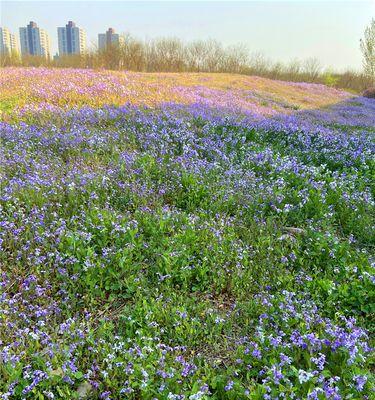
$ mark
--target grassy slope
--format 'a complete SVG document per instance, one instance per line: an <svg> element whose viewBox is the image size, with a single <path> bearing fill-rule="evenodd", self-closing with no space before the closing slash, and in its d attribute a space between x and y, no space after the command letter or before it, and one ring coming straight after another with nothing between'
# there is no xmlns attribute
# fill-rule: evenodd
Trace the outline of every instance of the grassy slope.
<svg viewBox="0 0 375 400"><path fill-rule="evenodd" d="M265 78L228 74L182 74L142 73L57 69L53 70L48 69L6 68L1 70L0 81L0 109L7 114L15 108L38 104L46 102L51 105L72 107L85 105L100 106L106 104L121 104L128 103L153 105L171 101L185 103L227 100L227 104L241 104L244 110L255 110L264 115L272 111L287 113L299 109L312 109L333 104L351 97L349 93L320 85L274 81Z"/></svg>
<svg viewBox="0 0 375 400"><path fill-rule="evenodd" d="M0 261L2 276L0 312L0 392L12 399L76 398L109 399L250 399L277 398L282 392L286 398L333 398L335 392L353 399L371 398L371 359L365 329L373 330L374 297L371 258L374 242L373 141L364 127L339 127L323 133L271 128L262 131L243 121L182 117L174 112L120 113L114 110L97 117L91 111L65 116L59 111L33 126L2 126L1 241ZM169 93L177 86L199 86L237 95L248 89L259 92L269 103L259 110L278 109L290 112L285 103L301 107L314 107L345 99L347 95L325 87L274 82L265 79L222 75L119 74L110 72L9 70L7 90L0 91L3 103L13 97L19 105L45 100L57 105L123 103L123 91L117 92L118 78L132 88L127 97L156 101L187 98L185 91ZM202 92L220 102L215 91ZM250 109L260 101L258 97L249 99Z"/></svg>

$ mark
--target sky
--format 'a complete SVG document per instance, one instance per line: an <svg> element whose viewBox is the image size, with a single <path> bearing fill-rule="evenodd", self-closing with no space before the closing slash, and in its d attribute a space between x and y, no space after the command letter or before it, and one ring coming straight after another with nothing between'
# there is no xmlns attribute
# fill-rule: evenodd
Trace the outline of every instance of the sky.
<svg viewBox="0 0 375 400"><path fill-rule="evenodd" d="M18 35L20 26L26 26L29 21L33 20L42 28L46 29L50 36L53 55L57 50L57 27L65 25L68 20L72 20L86 31L89 44L97 43L97 34L105 32L108 27L113 27L118 33L128 33L140 39L150 39L160 37L176 37L186 41L198 39L216 39L225 45L244 44L250 53L258 52L275 61L288 62L294 59L303 59L316 57L324 67L342 71L348 68L359 70L361 66L361 55L359 47L359 40L362 36L365 28L375 16L375 0L309 1L305 0L283 1L163 1L64 1L0 0L0 26L6 27Z"/></svg>

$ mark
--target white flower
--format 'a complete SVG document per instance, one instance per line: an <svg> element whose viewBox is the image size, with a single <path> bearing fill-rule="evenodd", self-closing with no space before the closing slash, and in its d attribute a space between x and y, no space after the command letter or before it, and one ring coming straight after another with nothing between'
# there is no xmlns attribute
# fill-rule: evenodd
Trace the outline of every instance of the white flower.
<svg viewBox="0 0 375 400"><path fill-rule="evenodd" d="M29 333L29 334L34 340L38 340L39 338L39 337L36 333L32 332Z"/></svg>
<svg viewBox="0 0 375 400"><path fill-rule="evenodd" d="M300 383L303 384L305 382L309 381L314 375L311 373L300 369L298 372L298 378Z"/></svg>
<svg viewBox="0 0 375 400"><path fill-rule="evenodd" d="M109 377L108 376L108 372L106 370L102 370L104 371L101 371L102 376L105 378Z"/></svg>
<svg viewBox="0 0 375 400"><path fill-rule="evenodd" d="M189 400L201 400L205 394L204 392L200 391L198 391L198 392L189 396Z"/></svg>

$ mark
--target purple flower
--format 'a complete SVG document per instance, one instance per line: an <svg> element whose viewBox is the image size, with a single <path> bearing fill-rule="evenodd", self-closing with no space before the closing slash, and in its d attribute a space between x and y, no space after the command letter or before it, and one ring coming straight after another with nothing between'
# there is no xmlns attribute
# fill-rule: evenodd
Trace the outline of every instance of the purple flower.
<svg viewBox="0 0 375 400"><path fill-rule="evenodd" d="M357 375L352 379L354 380L356 389L361 392L363 389L367 381L367 377L364 375Z"/></svg>
<svg viewBox="0 0 375 400"><path fill-rule="evenodd" d="M234 383L231 379L231 382L230 380L224 388L225 391L229 391L233 388L234 384Z"/></svg>

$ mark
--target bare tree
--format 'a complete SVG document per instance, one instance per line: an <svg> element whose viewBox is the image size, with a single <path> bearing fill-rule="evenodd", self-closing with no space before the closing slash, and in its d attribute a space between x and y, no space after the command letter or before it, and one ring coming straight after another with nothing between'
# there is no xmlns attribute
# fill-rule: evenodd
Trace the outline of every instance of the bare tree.
<svg viewBox="0 0 375 400"><path fill-rule="evenodd" d="M248 60L248 52L247 48L243 45L233 46L227 47L224 51L224 72L239 73L243 73L246 69L247 64Z"/></svg>
<svg viewBox="0 0 375 400"><path fill-rule="evenodd" d="M306 79L312 82L316 82L318 79L321 72L321 66L319 62L316 58L310 58L306 59L304 64L303 66L303 70L306 76Z"/></svg>
<svg viewBox="0 0 375 400"><path fill-rule="evenodd" d="M375 19L372 19L371 23L365 30L363 39L360 39L360 46L363 56L363 66L365 75L369 77L373 85L375 82Z"/></svg>
<svg viewBox="0 0 375 400"><path fill-rule="evenodd" d="M218 41L210 39L206 43L207 50L205 63L207 71L212 72L219 72L223 70L224 64L224 58L225 54L222 45Z"/></svg>
<svg viewBox="0 0 375 400"><path fill-rule="evenodd" d="M287 79L291 80L292 81L298 79L298 78L301 74L302 69L301 66L301 62L297 59L292 59L286 67L286 71L285 71L287 75Z"/></svg>
<svg viewBox="0 0 375 400"><path fill-rule="evenodd" d="M208 53L208 49L206 45L206 41L198 40L191 43L186 46L187 68L188 71L197 72L207 72L207 67L206 62Z"/></svg>
<svg viewBox="0 0 375 400"><path fill-rule="evenodd" d="M22 63L22 61L18 52L16 51L12 51L4 54L1 54L0 59L0 65L1 67L12 66L20 66Z"/></svg>
<svg viewBox="0 0 375 400"><path fill-rule="evenodd" d="M249 67L250 73L255 73L255 74L260 76L265 75L268 71L269 73L270 65L270 61L265 57L263 53L259 52L255 52L251 54L249 62Z"/></svg>

